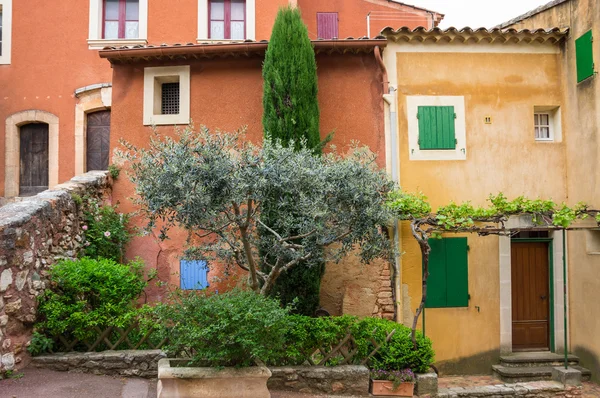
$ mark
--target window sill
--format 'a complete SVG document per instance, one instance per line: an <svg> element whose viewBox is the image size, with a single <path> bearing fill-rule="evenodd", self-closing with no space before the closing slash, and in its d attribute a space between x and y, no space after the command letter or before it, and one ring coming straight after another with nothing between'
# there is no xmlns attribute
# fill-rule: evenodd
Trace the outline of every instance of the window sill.
<svg viewBox="0 0 600 398"><path fill-rule="evenodd" d="M88 39L87 42L90 50L94 50L103 49L106 47L116 47L131 46L140 45L144 46L148 43L146 39Z"/></svg>
<svg viewBox="0 0 600 398"><path fill-rule="evenodd" d="M190 122L189 118L184 115L178 114L176 115L152 115L149 119L145 119L143 124L147 126L156 125L188 125Z"/></svg>
<svg viewBox="0 0 600 398"><path fill-rule="evenodd" d="M535 142L544 143L552 143L557 142L553 139L537 139L536 137Z"/></svg>

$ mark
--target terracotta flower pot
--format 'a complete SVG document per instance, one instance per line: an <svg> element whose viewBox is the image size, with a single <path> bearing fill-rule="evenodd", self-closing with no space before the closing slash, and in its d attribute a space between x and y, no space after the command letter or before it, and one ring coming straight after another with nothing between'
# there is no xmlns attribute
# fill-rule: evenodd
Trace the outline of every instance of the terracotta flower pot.
<svg viewBox="0 0 600 398"><path fill-rule="evenodd" d="M399 385L397 389L394 389L394 384L392 381L382 380L371 380L371 392L373 396L392 396L409 397L413 397L414 387L414 383L403 383Z"/></svg>
<svg viewBox="0 0 600 398"><path fill-rule="evenodd" d="M166 359L159 360L158 367L158 398L223 398L227 397L248 398L271 398L267 386L267 380L272 376L270 371L267 367L233 368L225 368L221 369L202 367L186 367L187 360Z"/></svg>

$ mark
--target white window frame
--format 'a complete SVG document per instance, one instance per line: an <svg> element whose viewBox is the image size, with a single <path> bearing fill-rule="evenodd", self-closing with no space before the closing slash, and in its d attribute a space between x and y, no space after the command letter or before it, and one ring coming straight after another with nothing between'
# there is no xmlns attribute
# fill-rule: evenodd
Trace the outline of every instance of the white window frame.
<svg viewBox="0 0 600 398"><path fill-rule="evenodd" d="M214 40L209 38L209 17L208 12L210 0L198 0L198 33L197 42L214 42L241 41L239 40L234 40L222 39ZM246 40L256 40L256 0L246 0Z"/></svg>
<svg viewBox="0 0 600 398"><path fill-rule="evenodd" d="M0 0L0 5L2 5L2 54L0 57L0 64L5 65L11 64L12 38L12 0Z"/></svg>
<svg viewBox="0 0 600 398"><path fill-rule="evenodd" d="M144 68L144 78L143 125L186 125L190 123L190 65L184 66L162 67L148 67ZM179 114L169 114L165 115L155 113L157 102L162 100L159 88L162 80L169 82L175 80L179 82L180 86L180 93Z"/></svg>
<svg viewBox="0 0 600 398"><path fill-rule="evenodd" d="M101 49L108 46L120 47L120 46L143 45L147 44L148 20L148 0L139 0L139 39L102 39L103 23L103 0L90 0L89 19L89 35L87 41L90 49Z"/></svg>
<svg viewBox="0 0 600 398"><path fill-rule="evenodd" d="M439 161L450 160L466 160L466 134L465 111L465 102L463 96L406 96L407 108L409 155L409 160L422 161L430 161L435 160ZM419 106L453 106L456 115L455 124L455 132L456 146L454 150L432 150L419 148L419 122L417 115Z"/></svg>
<svg viewBox="0 0 600 398"><path fill-rule="evenodd" d="M544 142L561 142L562 140L561 118L560 107L556 106L534 106L534 112L533 123L534 127L532 132L535 141L543 143ZM549 127L549 138L539 138L535 136L535 128L538 127L546 127L547 126L536 125L535 122L535 115L549 115L549 123L547 127Z"/></svg>

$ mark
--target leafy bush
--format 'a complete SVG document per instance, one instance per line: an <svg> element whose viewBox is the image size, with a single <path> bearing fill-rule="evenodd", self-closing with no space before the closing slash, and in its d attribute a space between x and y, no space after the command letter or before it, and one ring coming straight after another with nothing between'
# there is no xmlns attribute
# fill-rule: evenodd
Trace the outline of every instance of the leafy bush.
<svg viewBox="0 0 600 398"><path fill-rule="evenodd" d="M388 320L377 318L365 318L353 325L352 332L357 344L359 352L359 357L365 358L375 348L371 342L372 338L379 342L383 342L389 333L396 330L389 342L384 345L369 361L369 365L373 369L390 370L400 370L408 368L419 373L426 373L434 360L434 354L431 341L420 332L416 333L417 348L415 350L411 338L412 329Z"/></svg>
<svg viewBox="0 0 600 398"><path fill-rule="evenodd" d="M357 352L353 359L354 363L359 363L370 355L374 348L373 339L382 346L376 354L369 359L369 366L373 369L392 371L401 370L409 368L416 372L427 372L434 359L434 354L431 341L420 333L417 333L417 347L415 351L411 338L411 329L391 321L377 318L365 318L360 320L356 317L347 316L333 317L311 318L303 316L290 316L290 326L286 335L286 355L281 364L300 365L306 360L311 351L319 347L335 347L350 331L354 339ZM334 357L325 364L332 367L340 362L341 357ZM395 328L395 332L388 343L384 343L386 338Z"/></svg>
<svg viewBox="0 0 600 398"><path fill-rule="evenodd" d="M94 258L105 258L112 259L118 262L122 260L125 245L129 242L131 235L127 227L130 216L117 212L117 206L101 205L96 200L88 199L84 203L84 217L85 223L82 227L84 231L85 240L84 243L84 252L87 257Z"/></svg>
<svg viewBox="0 0 600 398"><path fill-rule="evenodd" d="M81 340L95 336L95 327L104 328L108 326L122 327L130 323L137 314L135 302L148 283L143 278L143 262L133 261L126 265L119 264L113 260L83 258L76 260L63 260L50 269L50 279L51 287L40 298L39 313L41 322L35 326L40 332L49 337L60 335L73 336Z"/></svg>
<svg viewBox="0 0 600 398"><path fill-rule="evenodd" d="M27 348L28 352L33 356L35 356L52 351L54 343L52 339L38 332L34 332L31 339L30 343Z"/></svg>
<svg viewBox="0 0 600 398"><path fill-rule="evenodd" d="M244 367L254 365L256 359L268 364L281 356L287 322L287 309L282 309L277 301L250 291L234 290L224 294L201 294L180 291L175 294L174 301L170 304L160 304L155 308L160 324L164 326L162 332L169 340L165 348L170 355L180 355L187 358L191 358L190 363L196 365L221 367L226 366Z"/></svg>

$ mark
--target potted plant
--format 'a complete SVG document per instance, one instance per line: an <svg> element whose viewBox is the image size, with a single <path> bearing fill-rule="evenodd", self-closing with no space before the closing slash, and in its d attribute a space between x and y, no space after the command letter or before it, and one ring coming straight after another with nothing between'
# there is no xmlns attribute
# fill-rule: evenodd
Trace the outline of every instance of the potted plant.
<svg viewBox="0 0 600 398"><path fill-rule="evenodd" d="M169 340L165 348L169 357L158 362L158 398L187 397L206 397L270 398L267 382L272 372L263 364L277 360L281 355L287 322L287 309L283 309L277 301L250 291L234 290L224 294L213 294L178 291L170 304L158 304L155 310L161 332Z"/></svg>
<svg viewBox="0 0 600 398"><path fill-rule="evenodd" d="M414 386L416 379L414 373L409 369L405 369L400 371L374 370L370 371L371 385L371 393L375 396L392 396L411 397L413 396Z"/></svg>

